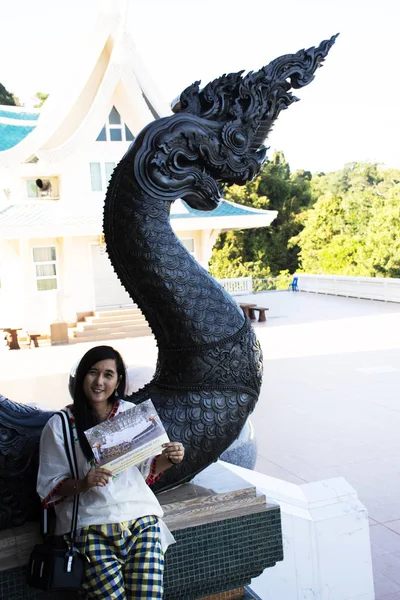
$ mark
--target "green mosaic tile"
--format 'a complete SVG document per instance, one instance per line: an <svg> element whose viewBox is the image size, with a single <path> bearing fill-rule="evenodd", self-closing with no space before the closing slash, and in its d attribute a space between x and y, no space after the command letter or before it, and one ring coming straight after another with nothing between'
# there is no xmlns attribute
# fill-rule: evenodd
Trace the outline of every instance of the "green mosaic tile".
<svg viewBox="0 0 400 600"><path fill-rule="evenodd" d="M250 583L251 579L261 574L264 569L283 559L281 524L279 507L268 511L186 529L174 532L177 543L170 548L166 556L165 585L164 600L193 600L205 595L234 589Z"/></svg>
<svg viewBox="0 0 400 600"><path fill-rule="evenodd" d="M26 585L25 580L25 566L16 568L0 572L0 600L58 600L59 596L56 597L52 594L46 592L42 592Z"/></svg>

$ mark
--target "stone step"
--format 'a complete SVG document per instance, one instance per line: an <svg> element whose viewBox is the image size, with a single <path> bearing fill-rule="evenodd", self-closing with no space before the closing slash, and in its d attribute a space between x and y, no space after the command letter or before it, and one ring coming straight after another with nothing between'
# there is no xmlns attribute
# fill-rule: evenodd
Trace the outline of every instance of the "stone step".
<svg viewBox="0 0 400 600"><path fill-rule="evenodd" d="M143 312L142 314L139 310L140 309L136 309L136 311L129 314L124 313L120 315L110 316L106 314L97 315L92 317L86 317L84 323L91 324L101 323L108 322L118 322L131 320L133 321L140 320L144 320Z"/></svg>
<svg viewBox="0 0 400 600"><path fill-rule="evenodd" d="M145 328L146 327L141 328L137 327L133 332L128 330L120 331L116 330L116 331L106 333L102 332L96 333L92 333L88 334L84 332L77 332L77 336L73 338L75 342L87 342L103 340L106 341L111 341L115 339L131 338L138 337L146 337L152 335L152 331L149 327Z"/></svg>
<svg viewBox="0 0 400 600"><path fill-rule="evenodd" d="M131 307L127 307L118 309L109 309L97 311L94 316L86 317L84 321L78 324L74 331L74 341L78 342L85 341L110 340L122 338L137 337L153 335L142 312L134 305Z"/></svg>
<svg viewBox="0 0 400 600"><path fill-rule="evenodd" d="M145 322L139 323L134 323L128 322L123 324L117 323L111 323L100 326L87 326L82 328L78 328L75 330L76 334L76 338L80 334L90 335L99 333L104 334L129 331L130 333L134 333L137 329L149 329L149 325Z"/></svg>
<svg viewBox="0 0 400 600"><path fill-rule="evenodd" d="M100 330L108 329L112 330L119 329L124 329L130 327L147 326L147 322L141 314L140 318L136 318L120 320L105 320L93 323L79 323L76 329L78 331L92 331L102 329Z"/></svg>
<svg viewBox="0 0 400 600"><path fill-rule="evenodd" d="M118 309L112 309L96 310L95 313L95 317L100 317L104 316L114 318L112 317L117 317L123 315L134 314L139 310L135 304L131 306Z"/></svg>

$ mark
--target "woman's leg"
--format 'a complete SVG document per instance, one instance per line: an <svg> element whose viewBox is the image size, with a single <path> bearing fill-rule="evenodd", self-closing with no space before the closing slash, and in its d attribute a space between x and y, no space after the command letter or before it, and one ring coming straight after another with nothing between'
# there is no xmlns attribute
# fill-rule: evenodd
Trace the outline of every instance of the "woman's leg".
<svg viewBox="0 0 400 600"><path fill-rule="evenodd" d="M124 567L124 574L126 594L127 600L162 600L163 594L163 580L164 558L160 538L160 529L156 517L144 517L143 519L139 519L131 529L130 545L128 559Z"/></svg>
<svg viewBox="0 0 400 600"><path fill-rule="evenodd" d="M101 598L103 600L126 600L123 574L122 570L124 549L125 543L120 531L115 525L106 525L104 526L91 526L85 529L82 538L82 547L77 548L85 555L88 560L85 569L83 585L83 590L86 595L86 600L97 600Z"/></svg>

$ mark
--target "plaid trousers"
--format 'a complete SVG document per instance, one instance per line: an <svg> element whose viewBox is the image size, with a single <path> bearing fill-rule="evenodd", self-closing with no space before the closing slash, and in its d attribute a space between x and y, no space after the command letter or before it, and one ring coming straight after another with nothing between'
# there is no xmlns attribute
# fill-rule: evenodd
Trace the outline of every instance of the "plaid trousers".
<svg viewBox="0 0 400 600"><path fill-rule="evenodd" d="M140 519L119 524L91 525L83 528L76 547L88 560L85 570L83 585L83 598L90 600L137 600L161 600L163 595L163 578L164 558L160 540L160 530L156 516L147 516Z"/></svg>

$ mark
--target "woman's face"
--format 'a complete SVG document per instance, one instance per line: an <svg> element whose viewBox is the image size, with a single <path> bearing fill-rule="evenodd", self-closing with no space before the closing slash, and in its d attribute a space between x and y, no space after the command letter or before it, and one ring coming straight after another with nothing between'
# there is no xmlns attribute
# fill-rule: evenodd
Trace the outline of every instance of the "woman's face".
<svg viewBox="0 0 400 600"><path fill-rule="evenodd" d="M96 363L90 368L83 381L83 390L88 401L92 407L101 406L107 403L109 397L113 395L118 385L120 378L117 372L117 368L115 359L106 359Z"/></svg>

